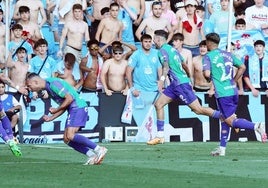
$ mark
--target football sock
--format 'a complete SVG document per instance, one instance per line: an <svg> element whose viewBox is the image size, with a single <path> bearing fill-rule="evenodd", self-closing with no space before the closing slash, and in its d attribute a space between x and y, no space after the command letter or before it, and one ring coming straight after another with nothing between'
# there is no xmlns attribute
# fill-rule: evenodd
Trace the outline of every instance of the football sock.
<svg viewBox="0 0 268 188"><path fill-rule="evenodd" d="M157 120L157 131L164 131L164 120Z"/></svg>
<svg viewBox="0 0 268 188"><path fill-rule="evenodd" d="M97 145L97 144L93 142L89 139L84 136L77 134L75 134L73 139L72 141L83 145L89 148L94 149Z"/></svg>
<svg viewBox="0 0 268 188"><path fill-rule="evenodd" d="M233 127L236 128L245 129L249 129L254 130L254 126L255 124L245 119L239 118L238 118L234 120L232 124Z"/></svg>
<svg viewBox="0 0 268 188"><path fill-rule="evenodd" d="M230 127L226 124L228 123L222 122L221 123L221 133L220 146L222 147L226 147L228 140L229 133L230 131Z"/></svg>
<svg viewBox="0 0 268 188"><path fill-rule="evenodd" d="M212 115L213 118L215 118L219 119L221 115L220 111L214 110L213 114Z"/></svg>
<svg viewBox="0 0 268 188"><path fill-rule="evenodd" d="M7 116L4 116L4 118L3 116L1 120L3 128L5 129L6 133L10 139L13 139L13 133L10 121Z"/></svg>
<svg viewBox="0 0 268 188"><path fill-rule="evenodd" d="M87 153L90 149L84 145L71 141L69 141L68 146L72 147L73 149L77 151L86 155L87 155Z"/></svg>
<svg viewBox="0 0 268 188"><path fill-rule="evenodd" d="M2 139L6 142L10 139L9 138L7 134L5 129L3 128L2 123L1 121L0 124L0 134Z"/></svg>

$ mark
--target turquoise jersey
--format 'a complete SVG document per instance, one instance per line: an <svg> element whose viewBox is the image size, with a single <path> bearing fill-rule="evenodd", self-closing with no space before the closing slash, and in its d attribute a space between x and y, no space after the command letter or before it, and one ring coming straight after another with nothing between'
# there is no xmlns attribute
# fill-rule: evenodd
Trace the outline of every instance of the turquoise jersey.
<svg viewBox="0 0 268 188"><path fill-rule="evenodd" d="M241 60L234 55L229 52L218 49L216 49L209 52L204 56L203 61L203 71L208 70L211 72L211 79L215 88L215 97L217 98L230 96L237 95L237 89L236 84L233 78L233 66L238 67L242 65L243 63Z"/></svg>
<svg viewBox="0 0 268 188"><path fill-rule="evenodd" d="M164 62L167 62L169 66L169 68L168 75L172 85L178 85L186 83L190 83L190 80L188 76L182 66L182 64L184 61L183 57L180 54L176 49L171 46L167 44L164 44L159 51L159 55L160 61L163 65Z"/></svg>
<svg viewBox="0 0 268 188"><path fill-rule="evenodd" d="M66 94L70 94L73 98L73 102L70 104L69 109L72 108L83 108L87 106L87 105L86 101L81 98L79 94L74 88L74 87L69 84L65 81L61 79L57 78L47 78L46 81L46 88L45 88L50 96L57 104L61 104L64 101L65 97Z"/></svg>

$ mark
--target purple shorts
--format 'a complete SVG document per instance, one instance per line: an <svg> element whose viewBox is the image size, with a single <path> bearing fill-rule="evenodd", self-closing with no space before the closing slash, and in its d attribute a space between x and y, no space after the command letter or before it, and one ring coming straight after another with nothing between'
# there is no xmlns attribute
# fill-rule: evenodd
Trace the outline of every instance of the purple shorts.
<svg viewBox="0 0 268 188"><path fill-rule="evenodd" d="M165 89L163 93L167 96L174 100L178 99L182 101L184 104L188 105L190 104L197 99L197 98L192 89L192 86L188 83L183 83L185 84L176 85L176 86L171 84Z"/></svg>
<svg viewBox="0 0 268 188"><path fill-rule="evenodd" d="M83 108L73 108L69 110L69 112L65 127L65 128L70 127L85 127L85 125L88 119L88 111L87 107Z"/></svg>
<svg viewBox="0 0 268 188"><path fill-rule="evenodd" d="M217 105L222 115L225 119L233 115L234 114L235 114L237 108L238 102L238 96L236 95L233 96L225 97L218 98L217 101Z"/></svg>

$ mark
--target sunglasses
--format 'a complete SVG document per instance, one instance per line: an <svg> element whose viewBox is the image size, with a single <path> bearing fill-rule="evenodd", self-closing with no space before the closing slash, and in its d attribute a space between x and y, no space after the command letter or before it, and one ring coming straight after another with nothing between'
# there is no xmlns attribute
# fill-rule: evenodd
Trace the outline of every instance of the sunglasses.
<svg viewBox="0 0 268 188"><path fill-rule="evenodd" d="M122 55L124 53L120 52L113 52L114 55Z"/></svg>
<svg viewBox="0 0 268 188"><path fill-rule="evenodd" d="M94 50L99 50L99 47L97 45L96 47L92 47L89 49Z"/></svg>

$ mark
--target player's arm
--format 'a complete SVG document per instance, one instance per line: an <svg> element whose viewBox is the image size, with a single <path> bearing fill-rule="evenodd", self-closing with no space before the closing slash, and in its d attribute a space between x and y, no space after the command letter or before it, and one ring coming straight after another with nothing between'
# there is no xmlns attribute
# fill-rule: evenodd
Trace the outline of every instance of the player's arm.
<svg viewBox="0 0 268 188"><path fill-rule="evenodd" d="M241 64L238 68L237 66L237 71L235 76L234 79L236 83L241 76L242 76L246 69L246 66L243 64Z"/></svg>
<svg viewBox="0 0 268 188"><path fill-rule="evenodd" d="M188 77L191 78L190 70L187 64L185 63L187 62L182 62L182 67L185 71Z"/></svg>
<svg viewBox="0 0 268 188"><path fill-rule="evenodd" d="M50 108L49 110L51 114L55 114L61 111L65 111L68 107L73 101L73 98L70 94L66 93L64 97L64 100L61 105L57 108Z"/></svg>

